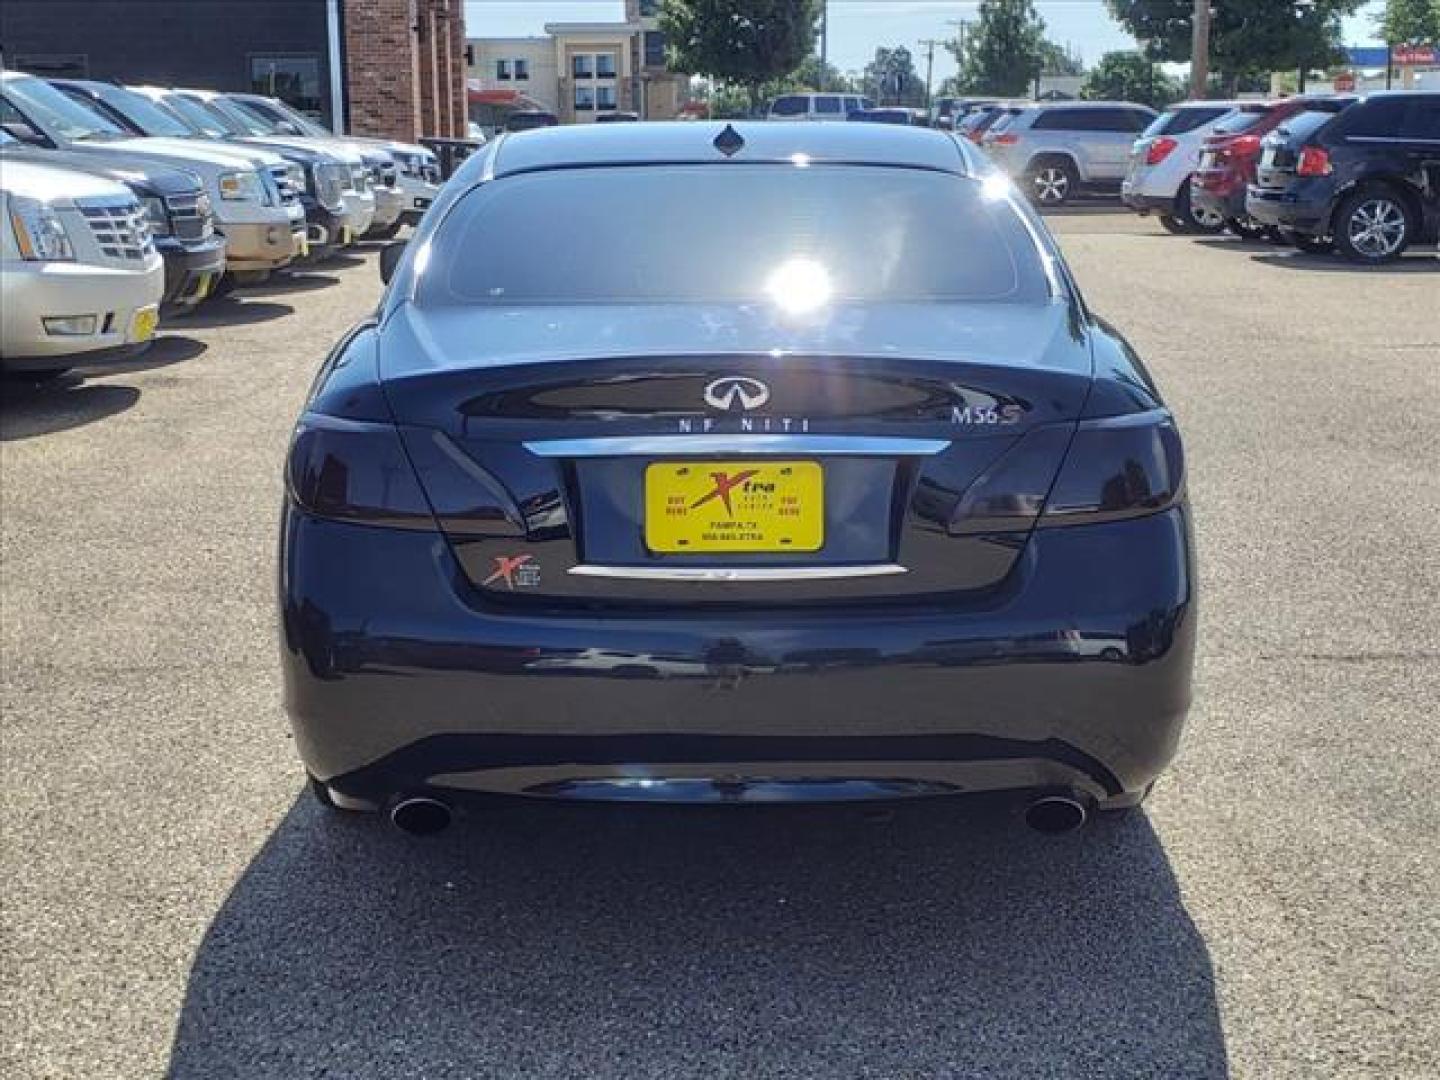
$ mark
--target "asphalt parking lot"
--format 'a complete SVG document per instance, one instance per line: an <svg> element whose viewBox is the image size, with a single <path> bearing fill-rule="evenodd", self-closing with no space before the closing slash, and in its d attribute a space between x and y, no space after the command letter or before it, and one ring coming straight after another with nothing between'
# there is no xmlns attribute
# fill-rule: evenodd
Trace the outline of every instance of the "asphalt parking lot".
<svg viewBox="0 0 1440 1080"><path fill-rule="evenodd" d="M1225 239L1176 239L1133 217L1089 209L1053 219L1091 304L1122 328L1152 365L1187 431L1204 589L1196 704L1181 758L1141 815L1047 840L992 805L910 806L890 816L835 809L715 811L512 806L420 842L373 819L330 819L306 795L279 702L272 593L280 466L290 425L327 346L379 296L373 251L213 306L171 325L145 365L43 389L6 387L0 463L3 540L3 1074L15 1077L1100 1077L1435 1077L1440 1056L1440 809L1434 796L1440 707L1440 494L1435 447L1440 428L1440 261L1419 255L1378 272Z"/></svg>

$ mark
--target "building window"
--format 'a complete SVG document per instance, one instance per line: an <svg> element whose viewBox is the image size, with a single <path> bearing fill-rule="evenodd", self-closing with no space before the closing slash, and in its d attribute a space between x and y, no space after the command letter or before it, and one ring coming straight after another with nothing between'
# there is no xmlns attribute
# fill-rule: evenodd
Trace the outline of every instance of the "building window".
<svg viewBox="0 0 1440 1080"><path fill-rule="evenodd" d="M615 56L611 53L602 53L595 57L597 78L614 78L616 74Z"/></svg>
<svg viewBox="0 0 1440 1080"><path fill-rule="evenodd" d="M596 109L603 111L616 109L616 98L615 87L611 85L601 85L596 88Z"/></svg>
<svg viewBox="0 0 1440 1080"><path fill-rule="evenodd" d="M574 95L574 103L576 111L593 111L595 107L595 89L591 86L576 85Z"/></svg>
<svg viewBox="0 0 1440 1080"><path fill-rule="evenodd" d="M575 78L589 79L594 77L594 63L595 57L591 54L575 54L572 58L572 73Z"/></svg>
<svg viewBox="0 0 1440 1080"><path fill-rule="evenodd" d="M312 54L287 56L251 56L250 61L250 90L255 93L279 98L296 109L313 117L322 117L326 108L322 95L320 56Z"/></svg>
<svg viewBox="0 0 1440 1080"><path fill-rule="evenodd" d="M514 79L518 81L528 81L528 60L523 58L518 58L513 61Z"/></svg>
<svg viewBox="0 0 1440 1080"><path fill-rule="evenodd" d="M36 75L42 78L75 78L84 79L89 77L87 54L21 54L6 58L11 62L7 66Z"/></svg>
<svg viewBox="0 0 1440 1080"><path fill-rule="evenodd" d="M644 62L647 67L662 67L665 63L665 34L660 31L647 31L644 35Z"/></svg>
<svg viewBox="0 0 1440 1080"><path fill-rule="evenodd" d="M657 16L661 5L660 0L639 0L639 13L642 18L645 18Z"/></svg>
<svg viewBox="0 0 1440 1080"><path fill-rule="evenodd" d="M499 81L509 81L511 78L511 70L510 61L502 59L496 61L496 79Z"/></svg>

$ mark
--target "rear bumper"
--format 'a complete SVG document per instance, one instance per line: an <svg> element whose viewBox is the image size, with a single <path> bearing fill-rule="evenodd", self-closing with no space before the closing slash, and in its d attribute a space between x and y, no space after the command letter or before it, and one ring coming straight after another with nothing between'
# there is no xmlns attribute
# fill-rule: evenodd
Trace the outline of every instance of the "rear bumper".
<svg viewBox="0 0 1440 1080"><path fill-rule="evenodd" d="M1129 189L1122 185L1121 196L1122 202L1127 206L1143 214L1156 213L1173 214L1175 210L1173 198L1146 194Z"/></svg>
<svg viewBox="0 0 1440 1080"><path fill-rule="evenodd" d="M1217 213L1228 219L1242 219L1247 216L1246 203L1246 192L1243 185L1233 186L1227 190L1193 184L1191 188L1192 205L1198 209Z"/></svg>
<svg viewBox="0 0 1440 1080"><path fill-rule="evenodd" d="M1307 235L1325 235L1329 234L1333 205L1332 193L1328 185L1321 191L1312 190L1310 184L1298 184L1285 188L1264 188L1254 185L1248 187L1245 205L1248 215L1261 224L1281 227Z"/></svg>
<svg viewBox="0 0 1440 1080"><path fill-rule="evenodd" d="M344 797L379 804L399 791L430 787L584 797L587 788L658 777L741 783L776 794L802 786L880 780L901 794L1068 786L1115 805L1134 801L1174 755L1189 700L1195 628L1194 589L1186 509L1127 522L1037 531L1002 598L952 610L816 609L732 615L711 610L599 615L486 609L438 535L335 523L309 517L291 507L286 509L280 558L285 699L305 765Z"/></svg>

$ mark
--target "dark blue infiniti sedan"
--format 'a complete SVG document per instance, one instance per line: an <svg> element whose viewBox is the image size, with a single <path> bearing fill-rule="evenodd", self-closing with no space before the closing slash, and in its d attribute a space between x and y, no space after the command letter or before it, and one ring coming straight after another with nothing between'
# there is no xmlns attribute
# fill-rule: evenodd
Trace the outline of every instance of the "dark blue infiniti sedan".
<svg viewBox="0 0 1440 1080"><path fill-rule="evenodd" d="M290 447L279 570L286 702L315 794L331 807L387 810L408 831L440 829L467 791L564 798L743 802L1013 792L1036 828L1063 832L1098 810L1134 807L1173 756L1189 701L1197 611L1180 434L1153 381L1129 345L1087 308L1045 226L972 148L945 132L882 125L678 123L563 127L498 138L463 165L401 255L378 311L339 342L321 370Z"/></svg>

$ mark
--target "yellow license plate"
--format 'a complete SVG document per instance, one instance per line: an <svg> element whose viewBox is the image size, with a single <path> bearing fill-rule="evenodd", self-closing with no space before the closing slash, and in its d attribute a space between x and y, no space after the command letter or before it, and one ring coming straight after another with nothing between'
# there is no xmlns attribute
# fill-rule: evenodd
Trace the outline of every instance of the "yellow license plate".
<svg viewBox="0 0 1440 1080"><path fill-rule="evenodd" d="M701 552L814 552L822 547L824 535L824 489L822 468L818 463L805 461L653 462L645 472L645 540L650 551L668 553Z"/></svg>
<svg viewBox="0 0 1440 1080"><path fill-rule="evenodd" d="M310 249L308 235L304 233L293 233L295 243L294 244L296 255L301 258L309 257Z"/></svg>
<svg viewBox="0 0 1440 1080"><path fill-rule="evenodd" d="M215 275L209 273L202 275L193 293L193 299L197 302L205 299L209 294L213 285Z"/></svg>
<svg viewBox="0 0 1440 1080"><path fill-rule="evenodd" d="M341 226L340 241L341 246L347 247L351 245L354 239L352 229L348 226Z"/></svg>
<svg viewBox="0 0 1440 1080"><path fill-rule="evenodd" d="M147 306L136 311L132 319L130 341L136 343L147 341L154 335L159 319L158 308L154 306Z"/></svg>

